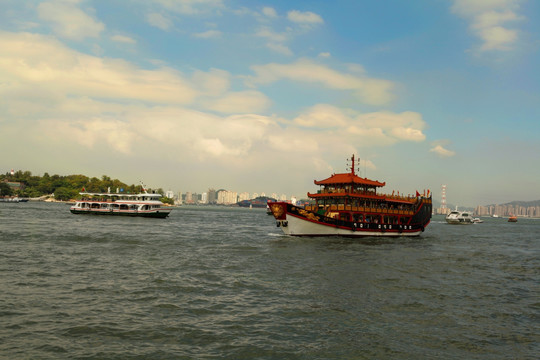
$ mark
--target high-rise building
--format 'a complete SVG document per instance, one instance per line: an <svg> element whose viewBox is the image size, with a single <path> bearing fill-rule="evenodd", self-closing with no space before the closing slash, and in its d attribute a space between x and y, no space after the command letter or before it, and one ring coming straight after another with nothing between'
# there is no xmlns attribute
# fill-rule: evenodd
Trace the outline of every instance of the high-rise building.
<svg viewBox="0 0 540 360"><path fill-rule="evenodd" d="M246 200L250 200L250 196L248 192L243 192L239 194L238 195L238 202Z"/></svg>
<svg viewBox="0 0 540 360"><path fill-rule="evenodd" d="M217 202L217 197L216 190L212 188L211 187L208 191L208 196L207 200L208 204L216 204Z"/></svg>
<svg viewBox="0 0 540 360"><path fill-rule="evenodd" d="M236 192L222 190L218 192L218 197L217 202L218 204L229 205L234 204L238 202L238 196Z"/></svg>

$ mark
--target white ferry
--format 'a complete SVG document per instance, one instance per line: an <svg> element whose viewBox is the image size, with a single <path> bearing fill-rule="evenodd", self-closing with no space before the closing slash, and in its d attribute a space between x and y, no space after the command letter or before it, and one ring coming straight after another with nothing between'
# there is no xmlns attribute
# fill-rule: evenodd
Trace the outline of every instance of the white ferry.
<svg viewBox="0 0 540 360"><path fill-rule="evenodd" d="M78 193L84 197L81 200L77 200L74 206L70 208L71 213L76 214L114 215L121 216L134 216L143 217L166 218L173 209L164 207L164 203L159 200L163 195L159 194L142 193L136 194L114 193L94 193L82 192Z"/></svg>
<svg viewBox="0 0 540 360"><path fill-rule="evenodd" d="M462 225L473 224L474 220L472 216L469 212L465 211L463 212L456 210L454 210L447 215L445 219L448 224L457 224Z"/></svg>

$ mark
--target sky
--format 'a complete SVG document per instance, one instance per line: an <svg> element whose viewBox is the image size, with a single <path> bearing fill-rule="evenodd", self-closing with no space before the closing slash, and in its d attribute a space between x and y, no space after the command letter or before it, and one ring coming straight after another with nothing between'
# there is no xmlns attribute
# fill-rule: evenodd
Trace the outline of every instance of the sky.
<svg viewBox="0 0 540 360"><path fill-rule="evenodd" d="M206 192L209 188L303 197L319 188L313 182L347 170L347 159L354 154L359 160L360 176L386 182L385 192L412 193L430 188L435 200L441 200L441 185L446 183L448 204L471 206L540 199L540 2L531 0L289 0L285 1L233 0L58 0L40 1L0 0L0 173L17 170L64 175L111 176L129 184L143 182L148 186L178 192Z"/></svg>

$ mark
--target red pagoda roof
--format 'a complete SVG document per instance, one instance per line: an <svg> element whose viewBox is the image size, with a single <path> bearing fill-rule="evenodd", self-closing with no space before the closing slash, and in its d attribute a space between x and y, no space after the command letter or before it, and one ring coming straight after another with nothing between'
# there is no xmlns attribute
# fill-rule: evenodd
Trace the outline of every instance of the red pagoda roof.
<svg viewBox="0 0 540 360"><path fill-rule="evenodd" d="M381 187L385 186L385 181L383 183L365 178L361 178L353 173L342 173L340 174L335 174L328 178L324 180L319 180L321 181L314 180L314 184L319 185L344 184L352 184L350 183L372 186L377 187Z"/></svg>

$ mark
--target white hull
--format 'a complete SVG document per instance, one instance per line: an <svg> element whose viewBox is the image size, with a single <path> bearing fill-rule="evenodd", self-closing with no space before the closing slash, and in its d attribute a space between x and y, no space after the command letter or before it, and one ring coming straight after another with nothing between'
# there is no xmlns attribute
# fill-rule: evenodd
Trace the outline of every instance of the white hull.
<svg viewBox="0 0 540 360"><path fill-rule="evenodd" d="M468 222L463 221L453 220L447 220L445 221L449 224L456 225L466 225L473 224L473 222L471 221L466 221Z"/></svg>
<svg viewBox="0 0 540 360"><path fill-rule="evenodd" d="M397 225L381 225L381 230L364 230L360 228L353 230L345 229L334 226L321 224L300 218L287 214L286 220L278 220L277 222L286 235L295 236L335 236L358 237L380 237L419 236L422 231L409 231L403 228L402 233L398 231Z"/></svg>

